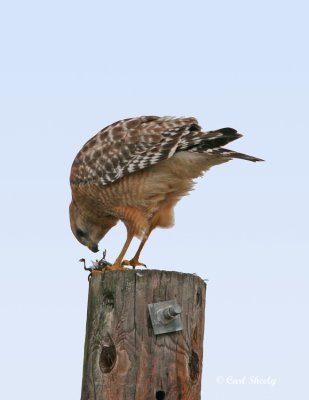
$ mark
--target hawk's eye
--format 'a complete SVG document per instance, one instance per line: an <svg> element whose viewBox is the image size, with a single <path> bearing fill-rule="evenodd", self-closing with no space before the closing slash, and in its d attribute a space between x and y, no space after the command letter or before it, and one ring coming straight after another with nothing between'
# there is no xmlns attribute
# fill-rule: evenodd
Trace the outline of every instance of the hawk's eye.
<svg viewBox="0 0 309 400"><path fill-rule="evenodd" d="M80 229L78 228L76 232L78 236L82 238L85 237L86 237L86 233Z"/></svg>

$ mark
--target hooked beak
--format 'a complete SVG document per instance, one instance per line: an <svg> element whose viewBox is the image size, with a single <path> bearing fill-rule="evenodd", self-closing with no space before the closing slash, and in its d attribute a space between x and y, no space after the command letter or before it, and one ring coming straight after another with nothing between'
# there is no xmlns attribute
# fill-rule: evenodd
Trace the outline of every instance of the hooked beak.
<svg viewBox="0 0 309 400"><path fill-rule="evenodd" d="M98 245L96 243L95 245L89 246L88 247L91 251L95 253L99 251Z"/></svg>

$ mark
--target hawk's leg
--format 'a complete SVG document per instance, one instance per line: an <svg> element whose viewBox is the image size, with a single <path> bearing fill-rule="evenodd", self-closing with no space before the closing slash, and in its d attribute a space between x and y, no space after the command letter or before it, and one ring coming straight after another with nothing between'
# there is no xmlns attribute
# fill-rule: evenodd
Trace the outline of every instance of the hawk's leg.
<svg viewBox="0 0 309 400"><path fill-rule="evenodd" d="M112 266L107 268L109 270L113 270L117 269L118 270L122 270L127 269L122 266L122 261L129 246L134 236L134 234L129 231L127 233L127 238L125 243L121 251L121 252Z"/></svg>
<svg viewBox="0 0 309 400"><path fill-rule="evenodd" d="M134 257L130 260L124 260L121 265L125 265L132 266L134 270L136 266L143 266L147 268L146 265L140 262L139 261L139 257L142 250L151 232L151 230L145 234Z"/></svg>

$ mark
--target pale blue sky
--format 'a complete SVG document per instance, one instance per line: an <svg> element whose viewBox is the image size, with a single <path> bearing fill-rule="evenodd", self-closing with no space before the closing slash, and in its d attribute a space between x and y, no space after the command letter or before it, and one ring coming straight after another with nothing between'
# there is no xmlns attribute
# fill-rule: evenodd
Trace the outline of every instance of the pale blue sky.
<svg viewBox="0 0 309 400"><path fill-rule="evenodd" d="M68 220L70 193L68 180L71 162L83 143L104 126L123 117L152 114L159 115L196 116L206 130L230 126L246 135L230 147L268 160L262 164L236 161L212 169L198 184L194 192L176 207L176 224L173 230L155 230L141 258L149 267L197 273L208 280L202 399L275 400L306 398L308 361L308 173L308 7L305 1L226 1L136 1L42 2L29 0L2 3L0 15L1 45L1 203L1 322L1 394L4 400L29 399L33 400L78 399L80 394L87 295L87 277L77 260L82 257L94 259L93 255L76 241L70 231ZM115 258L125 237L125 228L119 224L102 242L101 249L106 248L109 261ZM276 385L251 385L247 382L251 376L276 378ZM248 378L245 385L219 384L218 377ZM137 244L137 240L128 253L132 256Z"/></svg>

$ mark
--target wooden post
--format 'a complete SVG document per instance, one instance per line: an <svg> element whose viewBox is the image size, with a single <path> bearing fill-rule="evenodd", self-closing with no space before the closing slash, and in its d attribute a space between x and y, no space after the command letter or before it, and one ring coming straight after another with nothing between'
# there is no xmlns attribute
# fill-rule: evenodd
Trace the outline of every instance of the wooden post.
<svg viewBox="0 0 309 400"><path fill-rule="evenodd" d="M126 270L120 271L95 272L90 280L85 347L82 392L81 400L200 400L202 366L206 283L196 275L156 270ZM175 300L182 308L181 317L184 330L155 336L147 305L167 300Z"/></svg>

